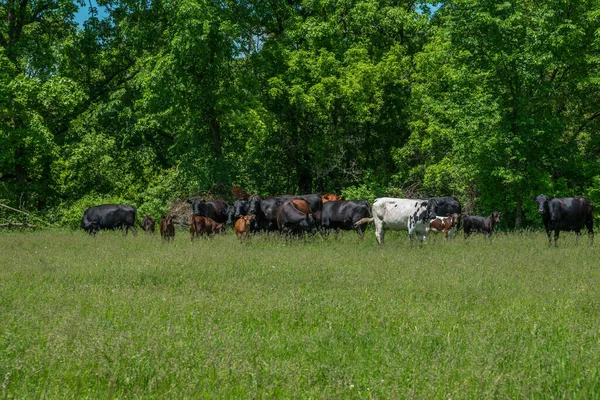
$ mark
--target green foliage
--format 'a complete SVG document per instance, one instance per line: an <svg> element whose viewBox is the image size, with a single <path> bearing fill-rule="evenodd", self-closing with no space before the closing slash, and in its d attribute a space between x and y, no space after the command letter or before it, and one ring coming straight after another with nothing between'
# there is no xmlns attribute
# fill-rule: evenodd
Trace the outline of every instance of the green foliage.
<svg viewBox="0 0 600 400"><path fill-rule="evenodd" d="M101 2L108 16L100 20L94 12L81 27L72 21L78 3L69 0L29 1L5 0L0 7L0 113L0 196L12 205L56 217L85 199L123 198L135 202L143 213L161 214L172 198L205 193L237 183L251 193L264 195L317 192L346 192L346 198L372 198L383 195L406 196L457 195L469 212L485 214L501 209L512 226L539 224L527 196L541 192L559 196L587 194L595 199L600 166L599 56L600 4L595 0L538 3L459 0L443 2L435 13L427 2L355 0L282 2L185 0L180 2L111 0Z"/></svg>

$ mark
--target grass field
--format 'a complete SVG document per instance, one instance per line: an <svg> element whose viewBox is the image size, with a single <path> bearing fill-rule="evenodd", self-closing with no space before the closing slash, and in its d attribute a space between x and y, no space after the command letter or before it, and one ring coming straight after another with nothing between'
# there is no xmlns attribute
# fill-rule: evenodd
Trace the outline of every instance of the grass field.
<svg viewBox="0 0 600 400"><path fill-rule="evenodd" d="M79 231L48 231L31 233L0 233L0 398L200 398L541 398L600 398L600 245L589 246L586 237L576 246L574 234L562 235L558 248L548 248L544 233L497 235L491 243L479 237L445 243L440 236L422 246L410 246L405 234L387 234L385 246L377 246L371 230L361 243L353 232L336 238L290 241L261 236L240 244L232 234L191 243L186 233L178 232L174 244L164 244L156 237L102 233L93 238Z"/></svg>

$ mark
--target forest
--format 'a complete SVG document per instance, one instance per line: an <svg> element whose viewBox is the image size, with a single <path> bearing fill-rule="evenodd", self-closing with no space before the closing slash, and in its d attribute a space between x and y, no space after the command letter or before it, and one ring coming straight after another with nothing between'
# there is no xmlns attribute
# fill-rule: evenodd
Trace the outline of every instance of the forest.
<svg viewBox="0 0 600 400"><path fill-rule="evenodd" d="M59 226L78 226L84 208L95 204L121 202L136 205L139 215L164 213L174 199L196 196L231 198L232 183L255 195L332 192L350 199L373 199L380 196L404 197L457 196L467 212L483 215L502 210L505 228L535 227L541 224L531 197L543 193L556 196L585 196L600 205L600 0L451 0L442 2L374 0L99 0L95 5L82 0L0 0L0 202ZM74 20L75 12L87 8L90 16L82 25ZM14 219L14 213L2 208L0 219Z"/></svg>

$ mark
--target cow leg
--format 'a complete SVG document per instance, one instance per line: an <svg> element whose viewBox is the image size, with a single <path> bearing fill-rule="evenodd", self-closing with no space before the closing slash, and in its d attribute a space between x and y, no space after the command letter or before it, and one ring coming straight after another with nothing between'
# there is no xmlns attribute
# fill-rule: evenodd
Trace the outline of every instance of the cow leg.
<svg viewBox="0 0 600 400"><path fill-rule="evenodd" d="M375 233L376 239L379 244L383 244L384 242L384 238L385 232L382 226L376 226Z"/></svg>
<svg viewBox="0 0 600 400"><path fill-rule="evenodd" d="M353 224L351 225L353 225L356 232L361 239L364 237L364 233L363 228L362 226L356 226Z"/></svg>
<svg viewBox="0 0 600 400"><path fill-rule="evenodd" d="M547 230L548 242L548 246L550 247L552 243L551 234L552 234L552 230Z"/></svg>
<svg viewBox="0 0 600 400"><path fill-rule="evenodd" d="M556 248L557 246L557 242L559 235L559 231L560 233L559 229L555 229L554 234L554 243Z"/></svg>

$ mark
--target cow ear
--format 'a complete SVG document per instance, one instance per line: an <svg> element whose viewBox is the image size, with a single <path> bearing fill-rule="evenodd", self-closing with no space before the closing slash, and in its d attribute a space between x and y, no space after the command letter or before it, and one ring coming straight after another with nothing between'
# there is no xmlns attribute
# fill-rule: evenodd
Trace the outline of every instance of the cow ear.
<svg viewBox="0 0 600 400"><path fill-rule="evenodd" d="M534 196L530 196L530 199L534 201L536 201L536 197Z"/></svg>
<svg viewBox="0 0 600 400"><path fill-rule="evenodd" d="M421 203L422 204L420 205L424 207L428 205L428 201L425 201Z"/></svg>
<svg viewBox="0 0 600 400"><path fill-rule="evenodd" d="M555 199L554 198L554 196L550 196L546 199L549 200Z"/></svg>
<svg viewBox="0 0 600 400"><path fill-rule="evenodd" d="M186 203L191 204L192 204L191 198L190 200L189 198L186 202Z"/></svg>

